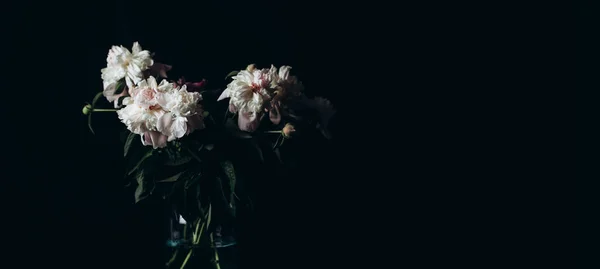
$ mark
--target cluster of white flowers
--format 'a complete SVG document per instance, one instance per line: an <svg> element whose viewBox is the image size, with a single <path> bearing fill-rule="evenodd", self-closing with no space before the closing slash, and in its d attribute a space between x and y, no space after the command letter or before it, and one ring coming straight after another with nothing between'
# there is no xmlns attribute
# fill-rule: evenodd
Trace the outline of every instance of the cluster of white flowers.
<svg viewBox="0 0 600 269"><path fill-rule="evenodd" d="M131 51L122 46L113 46L109 51L107 58L107 66L100 71L103 82L103 93L107 100L114 103L115 108L123 107L117 111L119 118L131 132L141 135L142 143L156 148L165 147L166 143L182 137L195 130L204 128L203 112L199 102L202 98L193 85L198 83L176 83L163 80L158 84L156 78L166 78L166 72L172 67L153 61L151 52L142 49L139 43L135 41ZM292 67L286 66L258 69L253 64L237 73L219 97L217 101L229 98L229 111L237 114L239 128L244 131L255 132L262 118L267 114L272 123L278 125L282 119L282 114L294 117L293 110L288 109L287 102L300 102L317 111L321 117L318 128L325 129L335 111L328 100L321 98L308 99L303 94L303 85L296 77L289 74Z"/></svg>
<svg viewBox="0 0 600 269"><path fill-rule="evenodd" d="M141 135L143 145L151 145L155 148L165 147L166 143L182 137L195 130L204 128L202 109L198 102L203 99L198 92L188 92L186 85L180 85L163 80L158 84L156 78L152 76L145 77L145 71L150 69L165 78L167 72L171 67L153 61L152 56L149 51L142 49L138 42L135 42L131 52L122 46L113 46L108 53L107 62L107 67L101 70L104 88L103 93L109 102L114 102L116 109L121 105L126 106L117 111L118 116L131 132ZM116 93L118 86L124 87L122 92Z"/></svg>

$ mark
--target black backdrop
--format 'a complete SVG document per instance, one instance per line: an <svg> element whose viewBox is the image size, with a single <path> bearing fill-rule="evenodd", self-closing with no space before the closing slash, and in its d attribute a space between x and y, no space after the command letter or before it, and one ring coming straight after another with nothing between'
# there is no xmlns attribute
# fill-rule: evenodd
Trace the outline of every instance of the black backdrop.
<svg viewBox="0 0 600 269"><path fill-rule="evenodd" d="M24 263L21 268L37 268L33 263L58 264L66 268L161 268L164 261L164 231L161 208L155 204L143 206L133 205L132 190L123 189L121 160L122 150L118 132L122 126L114 114L94 114L95 136L89 132L81 109L101 88L100 70L105 64L109 46L120 44L129 47L138 40L144 48L156 53L154 60L173 65L170 78L184 76L190 81L208 80L210 88L223 88L226 84L225 75L233 70L243 69L249 62L264 66L292 65L294 73L304 82L309 96L319 95L331 99L342 116L345 104L339 91L348 91L348 83L337 78L336 59L347 54L339 42L342 29L338 22L325 17L325 8L309 8L293 2L201 1L194 4L174 1L155 3L144 1L118 1L95 3L36 3L24 1L21 6L14 5L12 11L21 15L11 22L15 27L9 29L14 50L6 55L15 71L14 80L22 83L40 80L40 86L29 92L33 108L20 114L23 118L44 115L33 125L12 116L9 120L15 129L27 130L14 135L28 142L11 144L11 159L17 165L9 167L7 181L21 187L23 193L8 188L6 199L15 205L8 208L15 219L27 219L32 221L16 222L8 236L16 238L13 259ZM334 220L344 208L340 206L340 179L328 178L336 165L335 156L330 156L327 165L309 168L320 171L302 183L283 185L289 195L286 201L279 201L281 212L274 212L273 220L264 219L265 241L257 250L273 268L279 268L283 262L293 262L295 267L339 262L327 257L332 247L318 242L323 240L337 242L343 238ZM34 254L29 254L30 238L35 238ZM27 69L37 70L35 75L28 73ZM340 142L333 142L332 147L340 147ZM11 92L22 97L24 92ZM11 114L10 110L4 107L4 113Z"/></svg>
<svg viewBox="0 0 600 269"><path fill-rule="evenodd" d="M503 264L513 267L526 257L533 257L532 265L541 261L564 262L568 256L554 253L574 244L555 241L558 229L546 225L564 221L556 209L566 210L573 200L541 189L554 186L567 189L564 178L572 178L561 161L574 153L555 153L558 138L542 146L542 151L561 163L531 164L536 158L530 143L548 133L524 140L525 128L515 127L515 121L536 129L539 116L530 117L518 110L515 101L540 113L559 109L541 97L554 94L564 101L567 82L561 90L526 99L522 96L544 80L552 83L571 78L566 75L534 74L535 62L552 64L561 50L548 47L571 39L561 36L571 25L562 14L548 10L552 5L536 6L533 13L521 6L473 6L469 4L424 2L419 8L410 3L393 7L380 7L374 2L337 3L290 1L200 1L190 4L183 1L150 2L134 1L73 2L69 1L8 1L2 9L2 65L11 72L2 72L2 165L3 245L10 250L1 252L5 268L122 268L153 268L160 259L161 236L149 236L162 229L153 220L152 209L129 206L130 197L117 181L120 152L117 136L107 130L91 137L80 112L83 105L100 87L99 70L104 64L107 49L114 44L128 45L137 40L157 54L156 59L174 65L172 76L183 75L191 79L207 78L211 86L220 87L224 74L249 64L290 64L312 92L330 98L339 110L330 168L315 184L300 185L292 197L306 197L304 207L296 204L271 237L289 237L288 243L271 247L270 261L293 261L277 268L377 268L381 263L406 264L491 268ZM541 191L563 199L548 211L552 218L541 225L528 225L548 200L529 197ZM554 128L571 113L561 105L560 110L551 121ZM98 126L120 126L112 117L98 117ZM538 242L553 246L556 250L535 256ZM561 171L562 179L554 181L537 175L548 170L553 178ZM548 43L531 45L527 42L548 35ZM534 177L544 180L532 186L522 186ZM543 103L552 107L534 110L528 106ZM536 206L524 206L534 199ZM550 18L530 18L539 14ZM515 81L531 77L530 82Z"/></svg>

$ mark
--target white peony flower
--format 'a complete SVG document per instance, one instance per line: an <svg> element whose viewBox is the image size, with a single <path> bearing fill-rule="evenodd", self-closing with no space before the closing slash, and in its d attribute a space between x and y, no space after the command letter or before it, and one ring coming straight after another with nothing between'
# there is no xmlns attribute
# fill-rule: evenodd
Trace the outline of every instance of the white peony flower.
<svg viewBox="0 0 600 269"><path fill-rule="evenodd" d="M151 131L155 131L158 129L156 128L159 118L165 114L165 111L159 108L150 109L146 108L134 103L132 103L117 111L117 114L120 120L127 126L128 130L132 132L140 135L146 132Z"/></svg>
<svg viewBox="0 0 600 269"><path fill-rule="evenodd" d="M122 104L127 106L117 111L118 116L131 132L138 134L157 130L157 123L162 116L167 113L158 103L160 95L173 89L173 85L163 80L159 86L154 77L149 77L148 79L140 81L137 85L132 87L129 91L130 97L125 97Z"/></svg>
<svg viewBox="0 0 600 269"><path fill-rule="evenodd" d="M154 64L149 51L142 49L138 42L135 42L131 52L126 48L122 46L113 46L109 51L107 58L107 67L101 70L102 75L101 76L106 85L109 85L124 78L128 81L128 83L136 84L143 79L143 71L148 69Z"/></svg>
<svg viewBox="0 0 600 269"><path fill-rule="evenodd" d="M173 85L163 80L159 86L156 81L154 77L150 76L148 79L140 81L136 86L132 87L129 91L129 93L132 98L134 103L140 106L148 109L154 106L157 106L158 104L159 95L172 89Z"/></svg>
<svg viewBox="0 0 600 269"><path fill-rule="evenodd" d="M181 117L186 117L192 115L196 112L196 107L198 106L198 102L202 100L202 96L197 92L187 92L187 86L183 85L178 89L174 88L159 95L158 103L166 110L169 111L175 115Z"/></svg>
<svg viewBox="0 0 600 269"><path fill-rule="evenodd" d="M233 80L227 87L221 95L218 100L221 100L225 98L230 98L230 104L238 111L245 113L258 113L262 112L264 102L271 98L270 87L270 75L268 69L259 70L255 69L251 71L245 70L240 71L237 75L233 77Z"/></svg>
<svg viewBox="0 0 600 269"><path fill-rule="evenodd" d="M198 113L202 113L198 103L202 98L200 94L196 92L188 92L185 84L180 88L174 88L170 91L161 94L158 101L160 106L168 112L159 119L156 129L168 137L168 141L172 141L185 135L188 134L195 129L204 128L201 115L197 115Z"/></svg>

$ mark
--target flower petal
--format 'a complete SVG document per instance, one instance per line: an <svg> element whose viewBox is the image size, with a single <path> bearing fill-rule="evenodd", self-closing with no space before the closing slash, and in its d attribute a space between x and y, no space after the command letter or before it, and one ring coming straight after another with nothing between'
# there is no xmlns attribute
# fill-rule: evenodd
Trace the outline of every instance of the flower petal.
<svg viewBox="0 0 600 269"><path fill-rule="evenodd" d="M167 140L167 136L164 135L159 132L154 131L150 131L143 134L143 140L142 140L144 145L152 145L154 149L166 147Z"/></svg>
<svg viewBox="0 0 600 269"><path fill-rule="evenodd" d="M168 137L168 141L172 141L176 139L184 136L187 132L187 119L184 117L175 117L174 114L169 112L162 115L157 123L157 130Z"/></svg>
<svg viewBox="0 0 600 269"><path fill-rule="evenodd" d="M205 127L203 119L202 112L199 112L194 115L190 116L187 117L187 130L186 134L189 134L196 130L204 129Z"/></svg>
<svg viewBox="0 0 600 269"><path fill-rule="evenodd" d="M158 87L156 79L152 76L151 76L146 80L148 83L150 88L155 89L159 88Z"/></svg>
<svg viewBox="0 0 600 269"><path fill-rule="evenodd" d="M247 112L245 113L239 113L238 116L238 126L242 131L253 132L256 130L259 125L259 121L260 117L259 117L258 113Z"/></svg>
<svg viewBox="0 0 600 269"><path fill-rule="evenodd" d="M230 93L231 93L229 89L230 88L226 88L221 94L218 98L217 101L220 101L226 98L230 98Z"/></svg>
<svg viewBox="0 0 600 269"><path fill-rule="evenodd" d="M271 108L269 112L269 118L273 124L279 124L281 120L281 115L279 111L279 105L275 102L271 102Z"/></svg>
<svg viewBox="0 0 600 269"><path fill-rule="evenodd" d="M142 51L141 45L136 41L136 43L135 41L132 48L132 52L133 54L137 54L141 51Z"/></svg>

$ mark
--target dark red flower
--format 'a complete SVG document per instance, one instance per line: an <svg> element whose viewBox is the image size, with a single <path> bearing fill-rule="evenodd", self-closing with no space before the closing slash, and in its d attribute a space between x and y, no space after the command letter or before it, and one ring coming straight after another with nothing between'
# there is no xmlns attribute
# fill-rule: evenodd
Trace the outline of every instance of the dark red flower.
<svg viewBox="0 0 600 269"><path fill-rule="evenodd" d="M184 77L181 77L175 84L180 87L184 85L186 85L188 93L189 92L200 92L205 87L207 82L206 79L201 80L203 81L197 82L186 82Z"/></svg>

